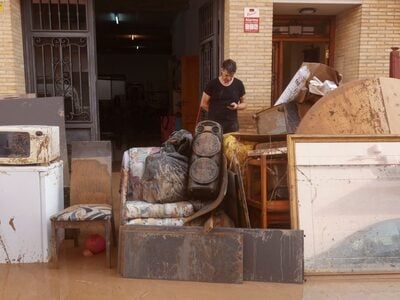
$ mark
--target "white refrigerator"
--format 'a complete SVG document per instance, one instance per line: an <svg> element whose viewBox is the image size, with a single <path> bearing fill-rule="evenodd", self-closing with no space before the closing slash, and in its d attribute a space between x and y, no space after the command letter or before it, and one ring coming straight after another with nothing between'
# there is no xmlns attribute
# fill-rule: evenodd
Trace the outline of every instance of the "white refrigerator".
<svg viewBox="0 0 400 300"><path fill-rule="evenodd" d="M63 161L56 161L44 166L0 166L0 263L25 263L48 262L50 255L51 229L50 216L63 208L64 204L63 183Z"/></svg>

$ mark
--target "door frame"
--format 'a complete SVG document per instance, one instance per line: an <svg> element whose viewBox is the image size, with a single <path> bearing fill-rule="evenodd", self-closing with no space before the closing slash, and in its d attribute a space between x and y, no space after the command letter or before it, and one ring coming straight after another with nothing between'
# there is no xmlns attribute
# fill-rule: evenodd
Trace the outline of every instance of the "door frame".
<svg viewBox="0 0 400 300"><path fill-rule="evenodd" d="M199 12L199 30L200 34L199 39L199 52L200 62L199 60L200 93L202 92L208 81L218 76L219 74L219 68L223 60L223 50L224 52L223 44L224 38L223 34L224 30L223 23L224 25L224 0L208 0L201 5ZM211 6L211 14L204 24L202 22L200 10L207 6ZM205 59L203 48L207 46L207 44L211 44L212 50ZM203 30L206 32L202 34Z"/></svg>
<svg viewBox="0 0 400 300"><path fill-rule="evenodd" d="M284 43L287 42L299 42L322 43L326 43L328 46L328 57L326 57L326 64L332 68L334 64L335 36L335 16L310 16L306 17L302 16L278 15L274 15L274 26L279 23L291 25L291 24L316 26L325 22L326 27L324 33L310 35L304 34L279 34L273 33L272 44L272 65L271 96L271 105L273 105L275 100L277 100L279 96L283 91L283 87Z"/></svg>

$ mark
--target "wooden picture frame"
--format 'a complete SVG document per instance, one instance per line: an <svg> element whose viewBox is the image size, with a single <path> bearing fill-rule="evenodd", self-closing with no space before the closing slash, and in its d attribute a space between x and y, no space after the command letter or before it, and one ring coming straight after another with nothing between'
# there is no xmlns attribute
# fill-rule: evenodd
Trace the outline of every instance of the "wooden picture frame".
<svg viewBox="0 0 400 300"><path fill-rule="evenodd" d="M292 229L300 229L304 231L304 267L306 273L398 273L400 266L400 192L400 135L364 136L288 135L288 165Z"/></svg>

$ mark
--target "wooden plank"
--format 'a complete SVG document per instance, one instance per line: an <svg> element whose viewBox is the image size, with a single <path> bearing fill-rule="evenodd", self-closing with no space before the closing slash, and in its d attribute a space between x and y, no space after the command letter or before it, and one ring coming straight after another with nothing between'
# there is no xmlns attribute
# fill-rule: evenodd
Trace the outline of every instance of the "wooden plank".
<svg viewBox="0 0 400 300"><path fill-rule="evenodd" d="M296 162L294 152L294 135L288 135L287 139L287 143L288 175L289 192L290 198L290 211L291 225L291 229L299 229L298 224L299 224L298 217L298 210L296 182L297 181L296 174L295 165L296 167Z"/></svg>
<svg viewBox="0 0 400 300"><path fill-rule="evenodd" d="M280 155L286 155L287 153L287 147L281 147L279 148L260 149L250 150L248 152L248 156L252 156L269 155L275 155L273 156Z"/></svg>
<svg viewBox="0 0 400 300"><path fill-rule="evenodd" d="M243 261L244 266L243 271L243 280L248 281L278 282L295 283L302 283L304 279L303 264L303 231L299 230L258 229L243 229L243 242L244 246L243 253L244 256Z"/></svg>
<svg viewBox="0 0 400 300"><path fill-rule="evenodd" d="M169 227L135 226L125 225L120 227L120 239L121 243L119 268L123 277L134 278L180 280L233 283L241 283L243 279L243 237L241 231L228 231L221 229L215 229L209 233L204 233L202 227Z"/></svg>
<svg viewBox="0 0 400 300"><path fill-rule="evenodd" d="M72 143L71 168L73 171L71 175L71 184L70 197L71 205L78 204L99 204L104 203L111 204L112 199L111 194L111 163L112 159L111 156L112 150L110 141L74 141Z"/></svg>
<svg viewBox="0 0 400 300"><path fill-rule="evenodd" d="M255 149L258 150L267 149L282 148L286 148L286 140L284 141L266 142L256 144Z"/></svg>
<svg viewBox="0 0 400 300"><path fill-rule="evenodd" d="M263 134L249 134L233 132L229 134L233 135L239 142L242 141L248 141L264 143L267 142L286 141L286 134L273 135Z"/></svg>
<svg viewBox="0 0 400 300"><path fill-rule="evenodd" d="M236 174L232 171L228 169L228 184L227 193L224 200L223 204L224 210L229 217L231 218L234 223L236 227L240 227L239 209L238 190L236 182L237 182L237 178Z"/></svg>
<svg viewBox="0 0 400 300"><path fill-rule="evenodd" d="M251 228L251 225L249 215L246 198L246 195L243 182L240 166L235 156L233 159L233 169L237 176L237 182L238 190L239 208L240 214L241 226L247 228Z"/></svg>
<svg viewBox="0 0 400 300"><path fill-rule="evenodd" d="M393 134L400 134L400 117L399 119L400 113L400 79L388 78L380 78L380 84L382 91L383 102L384 104L387 117L390 128L390 132Z"/></svg>

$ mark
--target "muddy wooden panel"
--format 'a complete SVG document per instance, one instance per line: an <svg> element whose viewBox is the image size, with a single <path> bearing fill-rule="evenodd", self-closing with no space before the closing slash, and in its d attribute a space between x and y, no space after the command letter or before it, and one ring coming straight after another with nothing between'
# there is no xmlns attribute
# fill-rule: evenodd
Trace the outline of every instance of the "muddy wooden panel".
<svg viewBox="0 0 400 300"><path fill-rule="evenodd" d="M60 141L59 141L61 157L64 162L64 186L69 187L69 170L66 137L64 115L64 102L63 97L32 98L28 94L28 98L19 98L5 99L1 100L0 119L0 125L38 125L59 126L60 132Z"/></svg>
<svg viewBox="0 0 400 300"><path fill-rule="evenodd" d="M380 78L380 84L382 91L382 95L388 121L390 126L390 130L392 134L400 134L400 79L386 78Z"/></svg>
<svg viewBox="0 0 400 300"><path fill-rule="evenodd" d="M349 82L339 87L335 90L320 99L307 113L300 123L296 133L299 134L400 134L400 128L399 116L400 112L400 80L392 78L375 78L371 79L362 79Z"/></svg>
<svg viewBox="0 0 400 300"><path fill-rule="evenodd" d="M133 226L126 225L120 227L119 264L119 270L123 277L135 278L181 280L214 282L235 283L242 283L243 269L243 238L241 232L229 231L221 229L215 229L206 235L201 227L171 227Z"/></svg>
<svg viewBox="0 0 400 300"><path fill-rule="evenodd" d="M295 102L291 102L279 105L257 112L253 117L256 121L257 129L258 134L279 134L294 133L300 121L298 110L297 106Z"/></svg>
<svg viewBox="0 0 400 300"><path fill-rule="evenodd" d="M111 204L111 156L112 150L110 141L82 141L80 142L74 141L71 143L72 149L71 164L73 172L71 176L71 191L70 193L71 205L78 204L97 204L106 203Z"/></svg>
<svg viewBox="0 0 400 300"><path fill-rule="evenodd" d="M243 256L243 280L248 281L278 282L293 283L302 283L304 279L303 264L303 230L298 230L259 229L242 229L243 235Z"/></svg>

